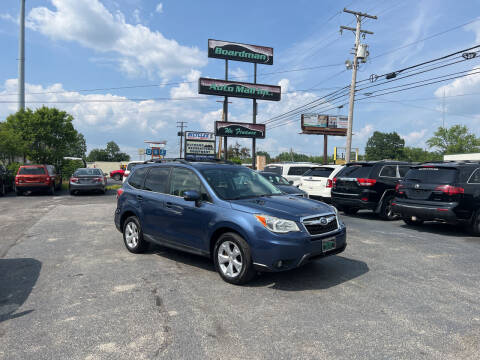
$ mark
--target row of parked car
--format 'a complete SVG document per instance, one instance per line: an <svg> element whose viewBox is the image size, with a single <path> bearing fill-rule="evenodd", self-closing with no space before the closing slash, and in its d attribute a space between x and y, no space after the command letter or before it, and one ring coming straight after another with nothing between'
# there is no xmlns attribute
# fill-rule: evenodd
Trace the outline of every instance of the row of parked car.
<svg viewBox="0 0 480 360"><path fill-rule="evenodd" d="M480 234L480 162L437 162L420 164L392 161L377 161L375 162L358 162L345 165L283 164L272 164L265 167L264 172L282 177L286 181L304 191L310 197L331 203L339 210L352 215L363 209L371 210L387 221L401 218L409 225L420 225L425 221L439 221L465 225L475 234ZM302 176L297 174L306 169Z"/></svg>
<svg viewBox="0 0 480 360"><path fill-rule="evenodd" d="M47 192L52 195L62 187L62 176L56 170L54 165L24 165L19 167L16 176L11 171L7 171L3 165L0 165L0 195L4 196L9 191L15 191L18 196L28 192ZM69 179L68 189L71 195L86 191L106 193L107 178L101 169L95 168L78 168Z"/></svg>

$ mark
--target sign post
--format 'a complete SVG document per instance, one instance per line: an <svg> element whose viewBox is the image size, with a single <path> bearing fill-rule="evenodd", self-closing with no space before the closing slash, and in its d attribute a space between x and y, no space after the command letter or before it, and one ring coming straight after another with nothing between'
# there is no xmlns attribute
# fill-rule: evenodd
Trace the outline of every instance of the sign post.
<svg viewBox="0 0 480 360"><path fill-rule="evenodd" d="M257 69L257 64L273 65L273 48L262 46L209 39L208 42L208 57L214 58L225 59L225 81L221 84L221 80L201 78L199 80L199 94L225 96L223 108L223 121L228 123L228 96L240 97L253 99L253 124L256 124L257 106L257 99L275 101L279 101L281 96L281 89L279 86L263 85L256 85ZM254 63L254 83L250 83L234 82L228 81L228 60L247 62ZM256 137L252 138L252 168L256 169ZM224 137L224 158L227 159L227 137Z"/></svg>

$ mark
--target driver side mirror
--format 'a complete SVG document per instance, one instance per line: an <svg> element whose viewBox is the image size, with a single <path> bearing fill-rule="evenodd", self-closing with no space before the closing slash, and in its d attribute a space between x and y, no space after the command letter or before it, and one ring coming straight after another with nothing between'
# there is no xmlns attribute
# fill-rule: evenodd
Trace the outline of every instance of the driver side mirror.
<svg viewBox="0 0 480 360"><path fill-rule="evenodd" d="M293 185L294 182L291 180L287 182L291 185Z"/></svg>
<svg viewBox="0 0 480 360"><path fill-rule="evenodd" d="M199 206L199 201L200 203L201 196L199 192L195 190L188 190L184 192L183 196L185 201L193 201L195 202L195 206Z"/></svg>

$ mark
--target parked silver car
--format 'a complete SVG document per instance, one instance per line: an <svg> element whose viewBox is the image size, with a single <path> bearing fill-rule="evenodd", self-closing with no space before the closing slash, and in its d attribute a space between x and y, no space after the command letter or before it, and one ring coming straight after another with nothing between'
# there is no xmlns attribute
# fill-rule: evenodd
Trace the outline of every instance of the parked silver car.
<svg viewBox="0 0 480 360"><path fill-rule="evenodd" d="M76 170L70 179L69 184L69 191L71 195L75 194L82 191L96 191L100 192L104 194L106 190L107 179L106 176L101 169L95 168L81 168Z"/></svg>

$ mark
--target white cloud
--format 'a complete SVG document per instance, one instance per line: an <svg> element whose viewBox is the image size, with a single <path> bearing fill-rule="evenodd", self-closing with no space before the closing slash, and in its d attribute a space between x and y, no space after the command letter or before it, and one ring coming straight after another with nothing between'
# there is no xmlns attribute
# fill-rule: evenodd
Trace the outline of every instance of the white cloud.
<svg viewBox="0 0 480 360"><path fill-rule="evenodd" d="M364 127L357 131L352 132L354 133L355 141L359 140L364 141L370 137L373 134L374 130L374 126L371 124L366 124Z"/></svg>
<svg viewBox="0 0 480 360"><path fill-rule="evenodd" d="M170 97L174 98L199 97L198 92L198 86L197 82L201 74L201 72L197 70L192 70L185 76L182 77L186 82L180 84L176 87L171 88L170 93Z"/></svg>
<svg viewBox="0 0 480 360"><path fill-rule="evenodd" d="M235 69L230 70L230 73L232 76L231 80L232 79L236 81L246 81L248 78L246 71L239 67L238 67Z"/></svg>
<svg viewBox="0 0 480 360"><path fill-rule="evenodd" d="M133 18L136 24L141 23L140 11L139 9L135 9L133 12Z"/></svg>
<svg viewBox="0 0 480 360"><path fill-rule="evenodd" d="M8 13L4 13L0 14L0 19L11 22L19 24L18 18L15 17Z"/></svg>
<svg viewBox="0 0 480 360"><path fill-rule="evenodd" d="M54 10L44 7L33 8L28 15L27 24L30 28L41 33L54 40L77 42L83 46L102 53L115 53L122 71L132 76L139 76L158 77L166 79L183 74L193 68L205 66L208 58L196 47L189 47L181 45L175 40L166 38L159 32L140 24L133 25L126 22L125 17L120 11L112 13L98 0L51 0Z"/></svg>
<svg viewBox="0 0 480 360"><path fill-rule="evenodd" d="M155 11L158 13L163 13L163 3L158 3L158 5L156 7Z"/></svg>
<svg viewBox="0 0 480 360"><path fill-rule="evenodd" d="M416 146L421 143L423 144L425 136L428 130L427 129L423 129L419 131L413 131L409 133L406 135L399 135L405 140L406 146Z"/></svg>

